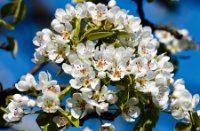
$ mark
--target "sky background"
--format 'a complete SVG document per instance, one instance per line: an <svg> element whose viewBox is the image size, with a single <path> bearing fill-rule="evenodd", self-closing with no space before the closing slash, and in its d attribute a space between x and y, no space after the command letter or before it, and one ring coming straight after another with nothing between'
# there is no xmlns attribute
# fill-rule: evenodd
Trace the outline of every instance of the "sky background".
<svg viewBox="0 0 200 131"><path fill-rule="evenodd" d="M19 24L14 31L10 32L6 31L8 34L17 38L19 45L19 51L16 59L13 59L10 52L0 50L0 81L5 89L13 85L20 77L28 72L35 64L31 60L33 57L35 47L32 43L32 40L36 32L44 28L49 27L51 20L54 16L54 13L57 8L64 8L66 3L70 3L70 0L26 0L27 7L28 11L24 21ZM163 6L156 2L150 4L145 2L144 7L146 17L151 21L155 23L160 23L170 25L172 25L177 28L186 28L195 42L200 43L200 0L180 0L179 2L175 2L177 5L177 9L175 10L167 8ZM178 59L179 68L175 75L175 79L182 78L185 80L186 85L188 89L192 94L196 93L200 94L200 51L188 50L183 52L176 54L177 57L182 56L189 56L191 59ZM170 115L161 112L161 116L154 131L171 131L174 129L176 122ZM35 122L36 115L31 115L33 116L24 117L21 123L13 126L16 130L21 130L35 131L40 130ZM58 67L53 64L49 64L41 70L48 71L52 74L54 78L58 80L60 84L64 83L68 83L70 77L65 75L59 78L54 75L58 72ZM136 7L135 3L130 0L117 0L118 6L124 9L129 10L129 14L137 16ZM116 131L120 131L124 130L131 131L133 127L134 123L127 123L119 117L112 123L116 126ZM79 129L73 128L69 128L69 131L81 131L85 127L89 126L95 131L97 131L100 125L100 120L92 119L85 122L84 127ZM6 2L6 0L1 0L0 6ZM43 17L44 15L45 12L48 17ZM13 129L7 129L7 131L12 131ZM4 41L1 35L0 40ZM40 5L34 4L38 2ZM196 109L200 109L200 105ZM42 11L43 13L39 13Z"/></svg>

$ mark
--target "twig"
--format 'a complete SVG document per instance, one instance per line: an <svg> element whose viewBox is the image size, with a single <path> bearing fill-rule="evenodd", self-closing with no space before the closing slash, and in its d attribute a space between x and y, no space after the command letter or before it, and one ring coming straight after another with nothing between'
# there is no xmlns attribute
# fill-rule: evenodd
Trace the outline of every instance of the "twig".
<svg viewBox="0 0 200 131"><path fill-rule="evenodd" d="M138 9L137 7L137 11L141 19L141 21L142 25L146 26L150 26L151 27L153 31L158 30L164 30L171 33L172 35L178 39L180 39L184 36L181 34L176 30L169 26L159 25L154 24L145 18L145 16L143 8L143 0L133 0L137 5Z"/></svg>
<svg viewBox="0 0 200 131"><path fill-rule="evenodd" d="M0 44L0 49L7 50L8 51L10 49L8 45Z"/></svg>
<svg viewBox="0 0 200 131"><path fill-rule="evenodd" d="M1 97L0 101L0 105L1 105L5 104L5 100L7 96L18 93L20 92L15 88L14 84L13 86L6 89L2 91L0 91L0 99ZM43 64L39 64L32 68L28 73L33 74L33 75L39 71L42 67L46 65L46 63L41 63Z"/></svg>
<svg viewBox="0 0 200 131"><path fill-rule="evenodd" d="M106 112L101 114L101 116L100 116L95 112L91 113L87 115L81 119L80 120L80 125L83 125L85 121L89 120L87 119L91 119L100 118L102 120L113 121L116 117L120 115L121 111L120 109L115 112L114 113L110 112Z"/></svg>

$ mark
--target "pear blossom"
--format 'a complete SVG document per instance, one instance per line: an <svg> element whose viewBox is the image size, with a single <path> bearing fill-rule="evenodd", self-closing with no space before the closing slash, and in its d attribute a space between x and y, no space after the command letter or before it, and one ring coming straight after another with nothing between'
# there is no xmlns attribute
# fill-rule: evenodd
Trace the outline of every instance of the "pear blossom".
<svg viewBox="0 0 200 131"><path fill-rule="evenodd" d="M41 107L42 108L44 112L51 113L55 113L60 107L60 101L57 94L54 93L50 91L46 91L43 95L38 97L37 102L38 107Z"/></svg>
<svg viewBox="0 0 200 131"><path fill-rule="evenodd" d="M33 88L35 88L36 84L36 82L33 76L34 75L32 75L28 73L28 74L21 77L19 82L16 84L15 85L15 86L18 90L22 92L30 90Z"/></svg>
<svg viewBox="0 0 200 131"><path fill-rule="evenodd" d="M123 119L129 122L133 122L135 121L135 117L136 119L140 114L140 109L137 105L139 101L138 100L138 99L133 97L129 99L124 106L122 111L122 115Z"/></svg>
<svg viewBox="0 0 200 131"><path fill-rule="evenodd" d="M110 0L108 3L108 7L111 8L115 6L116 6L116 0Z"/></svg>
<svg viewBox="0 0 200 131"><path fill-rule="evenodd" d="M69 74L71 77L69 81L70 87L62 90L57 81L52 79L50 73L42 71L39 74L38 83L31 74L24 75L15 86L19 91L27 93L28 95L13 94L12 99L7 108L3 117L6 121L10 122L19 121L23 115L23 108L31 108L38 107L46 113L51 113L54 122L61 131L71 124L76 126L71 119L81 119L90 113L96 113L100 116L106 112L110 112L111 108L116 106L121 114L123 119L128 122L134 122L140 115L141 111L145 111L152 106L146 106L147 103L157 107L161 110L166 110L169 104L172 116L177 119L185 118L189 120L188 112L192 112L199 102L199 94L192 95L185 87L184 81L180 79L174 82L173 75L174 68L169 57L164 54L158 55L159 42L165 45L167 49L174 53L182 50L186 48L187 43L190 38L187 31L183 30L178 31L183 35L183 40L178 40L172 36L169 32L161 31L156 31L155 34L159 40L155 39L150 27L142 27L140 18L128 14L128 11L121 9L115 5L116 0L110 0L109 5L100 4L95 4L91 2L85 2L79 3L75 6L67 4L65 9L56 9L55 16L51 23L52 30L47 29L37 32L33 40L34 45L38 47L35 50L33 62L37 63L46 62L51 62L59 65L65 74ZM100 131L114 131L115 127L111 123L106 123L100 126ZM61 106L62 101L67 99L65 107ZM69 110L68 115L59 111L63 110ZM30 92L37 99L36 100L28 96ZM180 42L185 42L185 46L180 46ZM171 84L174 88L171 92ZM121 94L125 99L120 98ZM143 107L138 105L143 103ZM69 98L67 93L71 94Z"/></svg>
<svg viewBox="0 0 200 131"><path fill-rule="evenodd" d="M115 131L115 129L114 125L113 125L110 123L106 123L102 125L101 126L99 130L100 131Z"/></svg>
<svg viewBox="0 0 200 131"><path fill-rule="evenodd" d="M84 58L86 59L94 57L93 56L93 54L95 50L95 43L91 41L87 41L85 45L83 43L79 43L77 46L77 52L79 56L79 57Z"/></svg>
<svg viewBox="0 0 200 131"><path fill-rule="evenodd" d="M7 111L8 112L4 114L3 117L7 122L15 122L20 120L23 116L23 110L19 103L12 101L8 104L8 105L6 109Z"/></svg>
<svg viewBox="0 0 200 131"><path fill-rule="evenodd" d="M67 119L66 121L66 118L60 116L56 116L54 117L53 118L53 122L55 122L58 127L58 128L68 126L70 125L70 123Z"/></svg>
<svg viewBox="0 0 200 131"><path fill-rule="evenodd" d="M83 95L80 93L74 93L72 98L68 98L66 102L68 107L72 108L71 111L72 116L77 119L84 117L87 113L88 112L91 110L92 110L93 107L88 103L84 100Z"/></svg>
<svg viewBox="0 0 200 131"><path fill-rule="evenodd" d="M89 76L94 74L94 73L91 66L87 63L76 59L76 61L75 59L71 65L64 63L62 64L62 68L64 71L65 72L72 75L73 77L78 78L85 77L89 75Z"/></svg>
<svg viewBox="0 0 200 131"><path fill-rule="evenodd" d="M55 80L51 80L51 76L50 73L42 71L42 72L39 73L39 82L37 86L36 87L37 90L42 90L43 92L43 93L47 91L50 91L54 93L60 93L60 87L61 86L57 85L57 81Z"/></svg>
<svg viewBox="0 0 200 131"><path fill-rule="evenodd" d="M53 34L52 31L46 28L47 29L43 29L43 30L36 33L36 35L33 40L34 45L38 46L42 46L46 44L47 43L51 42L51 38Z"/></svg>
<svg viewBox="0 0 200 131"><path fill-rule="evenodd" d="M171 108L172 116L177 119L180 119L185 118L185 117L189 111L191 111L196 107L199 102L199 95L197 94L196 93L193 97L187 89L185 89L184 81L180 79L178 79L174 84L174 90L171 96L171 106L170 104Z"/></svg>
<svg viewBox="0 0 200 131"><path fill-rule="evenodd" d="M165 44L169 44L174 38L169 32L160 30L158 30L156 31L155 32L156 37L159 39L160 43L161 42Z"/></svg>
<svg viewBox="0 0 200 131"><path fill-rule="evenodd" d="M86 127L82 130L85 131L92 131L92 129L88 127Z"/></svg>
<svg viewBox="0 0 200 131"><path fill-rule="evenodd" d="M27 102L27 106L32 108L36 106L36 101L34 100L28 100Z"/></svg>

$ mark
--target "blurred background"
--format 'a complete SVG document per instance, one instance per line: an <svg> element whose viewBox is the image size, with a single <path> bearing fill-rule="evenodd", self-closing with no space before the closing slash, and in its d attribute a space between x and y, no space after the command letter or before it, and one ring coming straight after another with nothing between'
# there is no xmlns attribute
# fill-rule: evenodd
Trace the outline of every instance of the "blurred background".
<svg viewBox="0 0 200 131"><path fill-rule="evenodd" d="M4 31L8 34L16 38L18 42L19 50L16 59L13 59L10 52L7 52L3 50L0 50L0 81L5 89L12 86L20 77L28 72L35 64L31 60L33 57L35 47L32 43L32 40L36 32L49 27L51 21L54 17L54 13L57 8L65 8L65 3L71 3L71 0L25 0L27 7L27 13L24 20L19 24L16 27L14 31ZM152 3L144 2L144 9L146 18L154 23L166 25L171 25L177 28L185 28L189 31L190 35L195 42L200 43L200 0L182 0L176 1L172 3L165 2L164 0L158 0ZM185 80L186 85L188 89L192 94L196 93L200 94L200 51L194 50L187 50L174 55L178 58L178 69L175 75L175 79L182 78ZM28 116L23 118L21 123L15 124L12 128L6 129L0 129L0 131L10 131L19 130L36 131L40 130L35 121L36 115ZM174 128L177 121L169 115L161 112L161 116L154 131L172 131ZM67 83L71 77L64 75L59 77L55 76L59 69L56 65L52 64L48 64L41 70L48 71L52 74L54 79L57 79L60 84ZM117 5L124 9L129 10L129 14L136 16L138 16L137 12L137 8L134 2L130 0L117 0ZM127 123L118 116L113 123L116 127L116 131L132 130L134 125L133 123ZM67 130L72 131L80 131L89 126L92 130L97 131L100 125L100 121L96 119L91 119L84 123L83 127L78 129L73 127L71 127ZM9 1L6 0L0 0L0 7ZM4 37L0 35L0 41L6 41ZM180 59L181 56L189 56L188 59ZM200 110L200 105L196 108Z"/></svg>

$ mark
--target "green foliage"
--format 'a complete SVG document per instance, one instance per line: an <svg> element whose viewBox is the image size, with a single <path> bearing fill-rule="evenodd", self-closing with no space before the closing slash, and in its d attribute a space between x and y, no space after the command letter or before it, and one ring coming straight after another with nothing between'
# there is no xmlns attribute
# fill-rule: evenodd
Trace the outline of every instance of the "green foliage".
<svg viewBox="0 0 200 131"><path fill-rule="evenodd" d="M71 89L71 86L66 86L66 87L59 95L60 100L61 99L67 94L68 94Z"/></svg>
<svg viewBox="0 0 200 131"><path fill-rule="evenodd" d="M191 131L192 129L192 124L190 123L179 122L176 124L175 131Z"/></svg>
<svg viewBox="0 0 200 131"><path fill-rule="evenodd" d="M5 108L1 107L0 108L0 127L3 126L5 126L6 122L3 118L4 117L2 117L5 112L6 112Z"/></svg>
<svg viewBox="0 0 200 131"><path fill-rule="evenodd" d="M98 40L104 38L109 37L115 34L115 32L96 32L94 33L88 34L87 37L88 40Z"/></svg>
<svg viewBox="0 0 200 131"><path fill-rule="evenodd" d="M16 40L12 37L7 37L8 45L9 43L9 48L12 53L13 57L16 58L17 53L18 49L18 45Z"/></svg>
<svg viewBox="0 0 200 131"><path fill-rule="evenodd" d="M1 19L0 20L0 28L1 26L6 28L10 30L13 30L14 28L15 27L5 21Z"/></svg>
<svg viewBox="0 0 200 131"><path fill-rule="evenodd" d="M179 122L176 124L175 131L196 131L196 128L200 128L200 118L197 113L198 112L188 112L190 113L190 117L191 121L189 122Z"/></svg>
<svg viewBox="0 0 200 131"><path fill-rule="evenodd" d="M16 9L14 17L14 24L16 24L20 22L21 22L21 19L22 21L26 13L26 6L24 0L17 0L16 5Z"/></svg>
<svg viewBox="0 0 200 131"><path fill-rule="evenodd" d="M135 131L152 131L154 128L155 127L160 115L160 111L159 108L158 108L152 103L151 103L148 108L143 111L140 116L139 119L138 123L135 125L134 130Z"/></svg>
<svg viewBox="0 0 200 131"><path fill-rule="evenodd" d="M37 118L36 121L39 127L44 131L55 131L59 130L56 124L56 122L55 124L52 120L53 118L53 114L46 114L48 113L41 112Z"/></svg>
<svg viewBox="0 0 200 131"><path fill-rule="evenodd" d="M194 112L192 113L192 117L194 124L195 128L198 127L200 127L200 118L197 113L198 112Z"/></svg>
<svg viewBox="0 0 200 131"><path fill-rule="evenodd" d="M14 26L15 25L22 21L26 13L26 6L24 0L16 0L14 1L4 5L3 7L2 5L1 12L1 17L4 18L8 16L13 16L13 20L11 24L12 25ZM7 27L5 26L3 25L3 27Z"/></svg>
<svg viewBox="0 0 200 131"><path fill-rule="evenodd" d="M79 36L81 23L81 19L76 19L75 24L75 28L74 39L76 45L79 40Z"/></svg>
<svg viewBox="0 0 200 131"><path fill-rule="evenodd" d="M2 6L2 8L0 10L1 19L0 20L0 27L3 27L7 29L12 30L16 27L13 27L20 22L22 21L25 16L26 12L26 8L25 1L23 0L17 0L10 2ZM14 58L16 57L17 52L18 48L17 41L12 37L8 36L4 33L2 34L6 37L7 37L8 46L9 47L4 50L11 51ZM11 23L9 23L4 20L3 19L9 16L12 16L13 18Z"/></svg>

